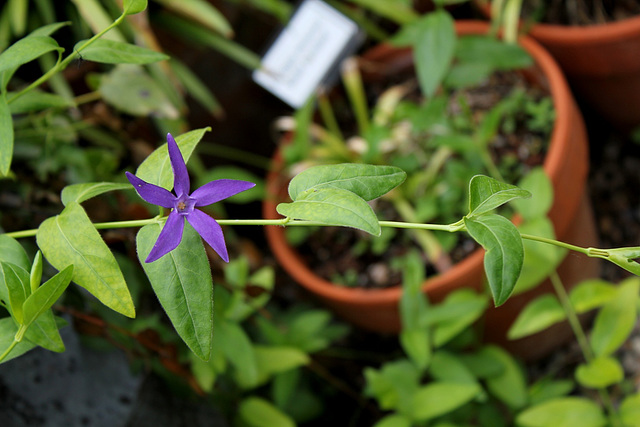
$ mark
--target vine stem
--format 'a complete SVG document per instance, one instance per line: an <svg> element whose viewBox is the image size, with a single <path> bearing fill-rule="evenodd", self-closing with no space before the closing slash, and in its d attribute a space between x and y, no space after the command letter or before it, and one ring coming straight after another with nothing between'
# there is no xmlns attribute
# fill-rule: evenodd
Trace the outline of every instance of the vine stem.
<svg viewBox="0 0 640 427"><path fill-rule="evenodd" d="M567 317L570 326L578 342L586 362L591 363L595 358L594 354L590 346L586 335L574 308L559 276L556 270L550 276L550 281ZM620 424L616 411L606 387L598 388L598 392L614 426L619 426Z"/></svg>
<svg viewBox="0 0 640 427"><path fill-rule="evenodd" d="M80 55L79 52L86 48L113 28L117 27L125 18L126 14L123 12L113 23L92 37L72 52L64 59L60 61L60 55L57 63L49 70L34 82L15 94L7 100L9 104L33 89L39 86L57 73L65 69L70 62Z"/></svg>

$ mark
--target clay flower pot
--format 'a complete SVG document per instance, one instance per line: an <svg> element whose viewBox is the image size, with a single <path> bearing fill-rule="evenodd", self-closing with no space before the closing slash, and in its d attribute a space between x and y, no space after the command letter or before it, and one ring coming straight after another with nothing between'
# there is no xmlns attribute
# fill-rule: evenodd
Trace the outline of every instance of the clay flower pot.
<svg viewBox="0 0 640 427"><path fill-rule="evenodd" d="M577 244L593 244L595 240L594 224L584 197L588 167L587 138L584 124L561 71L550 55L537 43L529 37L522 37L521 44L534 57L536 69L546 78L556 111L556 120L544 165L545 170L552 180L555 193L555 200L550 213L558 237ZM402 290L399 286L381 289L348 288L333 284L316 275L287 241L283 227L265 227L268 242L276 257L283 267L296 281L344 319L366 329L383 333L397 333L401 328L398 310L398 305ZM483 250L479 249L444 273L428 278L421 287L431 301L439 301L453 291L465 287L482 290L484 286ZM503 340L506 329L532 294L540 293L537 288L510 300L498 309L489 309L486 318L491 340ZM275 210L277 202L286 200L286 182L278 170L283 165L278 152L275 157L274 168L267 178L267 198L263 205L263 217L268 218L282 218ZM569 256L565 262L572 265L562 267L560 272L572 270L582 276L575 279L565 278L565 284L573 284L586 277L592 277L598 273L592 268L582 266L582 257ZM486 23L474 21L456 23L456 28L459 35L487 33L489 27ZM387 47L376 50L369 58L381 55L383 50L387 50L392 56L399 55L408 67L413 65L404 54ZM501 324L497 329L490 325L496 321Z"/></svg>
<svg viewBox="0 0 640 427"><path fill-rule="evenodd" d="M528 35L544 46L556 60L565 73L570 84L578 97L587 103L607 120L621 130L628 131L640 125L640 49L640 16L609 23L586 26L570 26L540 23L533 24L528 30ZM490 16L490 7L482 4L481 9L486 16Z"/></svg>

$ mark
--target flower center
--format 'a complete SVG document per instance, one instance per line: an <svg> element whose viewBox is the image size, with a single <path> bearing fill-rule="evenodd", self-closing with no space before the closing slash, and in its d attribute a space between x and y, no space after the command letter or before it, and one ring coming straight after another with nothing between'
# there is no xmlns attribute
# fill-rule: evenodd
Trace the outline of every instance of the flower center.
<svg viewBox="0 0 640 427"><path fill-rule="evenodd" d="M193 211L195 206L196 200L192 198L187 195L182 196L177 198L174 203L174 207L180 215L189 215Z"/></svg>

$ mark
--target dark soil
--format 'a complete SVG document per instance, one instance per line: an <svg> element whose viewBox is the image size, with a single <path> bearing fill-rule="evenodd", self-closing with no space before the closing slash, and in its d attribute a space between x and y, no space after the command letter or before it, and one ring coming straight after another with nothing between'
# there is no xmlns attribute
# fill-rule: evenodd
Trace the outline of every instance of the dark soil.
<svg viewBox="0 0 640 427"><path fill-rule="evenodd" d="M401 285L402 271L395 261L413 250L423 253L415 242L411 232L406 230L388 231L396 234L389 241L388 249L376 251L372 236L358 230L325 227L313 233L297 248L317 275L336 284L369 288L381 288ZM533 132L525 125L523 116L515 115L509 118L514 123L512 132L506 133L503 127L489 145L492 158L507 182L515 183L532 168L543 163L549 136L541 132ZM514 90L526 91L533 99L539 100L548 95L539 86L529 83L522 73L515 72L497 72L479 86L454 91L448 108L451 116L465 114L463 109L470 111L476 123L480 123L484 115ZM443 273L480 247L464 233L445 236L453 239L452 248L437 259L432 261L422 254L428 276ZM380 219L403 221L388 201L377 200L372 205ZM461 218L465 214L466 202L460 199L460 210L455 219ZM448 219L438 218L434 223L446 223ZM376 85L374 89L380 92L385 88Z"/></svg>
<svg viewBox="0 0 640 427"><path fill-rule="evenodd" d="M629 18L640 14L640 1L634 0L572 0L568 1L558 0L535 0L523 2L523 15L536 22L541 22L555 24L585 26L617 21Z"/></svg>

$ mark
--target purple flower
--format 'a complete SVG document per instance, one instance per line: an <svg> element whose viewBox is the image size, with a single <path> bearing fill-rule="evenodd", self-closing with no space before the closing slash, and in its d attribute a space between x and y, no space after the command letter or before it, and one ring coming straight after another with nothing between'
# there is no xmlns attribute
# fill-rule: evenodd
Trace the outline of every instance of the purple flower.
<svg viewBox="0 0 640 427"><path fill-rule="evenodd" d="M239 180L223 179L213 181L206 184L189 194L190 182L186 165L177 144L171 134L167 134L168 151L174 175L174 194L163 188L145 181L126 171L126 176L142 199L153 204L172 209L160 234L145 262L149 263L157 260L177 247L181 241L183 233L185 219L216 252L226 262L230 261L228 255L221 226L210 216L195 208L209 205L256 186L254 183Z"/></svg>

